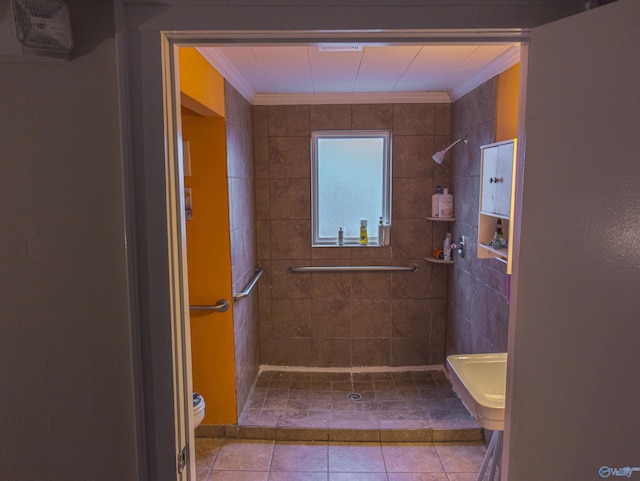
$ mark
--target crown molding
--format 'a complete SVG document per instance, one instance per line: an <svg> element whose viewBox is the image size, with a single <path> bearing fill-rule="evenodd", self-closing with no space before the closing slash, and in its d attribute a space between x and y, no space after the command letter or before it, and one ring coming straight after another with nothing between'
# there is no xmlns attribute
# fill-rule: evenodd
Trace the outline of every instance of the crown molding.
<svg viewBox="0 0 640 481"><path fill-rule="evenodd" d="M451 103L449 95L445 92L391 93L330 93L308 94L258 94L251 103L254 105L300 105L323 104L365 104L388 103Z"/></svg>
<svg viewBox="0 0 640 481"><path fill-rule="evenodd" d="M449 93L452 103L473 90L477 87L516 64L520 62L520 46L513 46L466 81L452 89Z"/></svg>
<svg viewBox="0 0 640 481"><path fill-rule="evenodd" d="M228 60L224 54L217 47L198 47L197 50L218 72L226 80L248 101L252 103L256 96L256 92L244 79L237 70Z"/></svg>

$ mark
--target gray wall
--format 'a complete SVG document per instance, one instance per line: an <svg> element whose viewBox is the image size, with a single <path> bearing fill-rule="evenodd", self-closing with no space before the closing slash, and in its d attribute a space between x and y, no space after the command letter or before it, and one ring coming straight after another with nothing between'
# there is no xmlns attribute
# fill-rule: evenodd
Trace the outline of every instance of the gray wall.
<svg viewBox="0 0 640 481"><path fill-rule="evenodd" d="M597 4L599 0L472 0L458 0L454 3L447 0L407 0L400 2L389 0L350 0L343 2L323 0L308 0L304 2L289 0L240 0L232 2L227 0L118 0L127 6L127 11L133 27L149 31L179 29L205 30L216 29L230 30L269 29L279 30L346 29L414 29L517 28L529 28L584 11L588 4Z"/></svg>
<svg viewBox="0 0 640 481"><path fill-rule="evenodd" d="M468 138L468 144L459 144L451 150L450 157L445 162L451 162L452 188L456 221L453 229L455 241L461 234L467 237L467 254L463 259L454 254L455 261L449 280L447 315L447 355L462 353L505 352L507 348L508 305L506 298L506 265L494 259L477 259L477 246L480 178L481 168L480 146L495 142L497 83L498 78L494 77L453 103L452 110L452 138L456 139L466 134Z"/></svg>
<svg viewBox="0 0 640 481"><path fill-rule="evenodd" d="M52 479L137 480L130 319L127 302L127 280L122 191L122 179L112 2L70 1L76 51L71 62L0 64L0 204L2 208L0 291L0 413L0 480Z"/></svg>
<svg viewBox="0 0 640 481"><path fill-rule="evenodd" d="M441 246L445 227L425 221L430 209L430 195L436 183L448 184L448 168L425 160L425 156L449 144L450 104L377 104L373 105L308 105L255 107L256 177L256 201L258 208L258 255L261 264L268 268L265 280L260 286L260 323L261 363L268 364L325 367L378 366L397 366L439 364L443 362L447 272L446 267L427 263L422 259L430 254L434 242ZM311 248L310 130L393 130L393 205L390 247ZM330 273L292 274L285 271L288 265L409 265L413 263L420 265L416 273Z"/></svg>
<svg viewBox="0 0 640 481"><path fill-rule="evenodd" d="M226 81L225 84L226 138L227 146L227 164L229 194L231 255L233 292L242 292L253 276L256 266L256 221L254 199L253 136L252 106ZM259 338L257 289L252 294L234 304L234 331L236 382L236 393L238 413L242 411L259 368Z"/></svg>

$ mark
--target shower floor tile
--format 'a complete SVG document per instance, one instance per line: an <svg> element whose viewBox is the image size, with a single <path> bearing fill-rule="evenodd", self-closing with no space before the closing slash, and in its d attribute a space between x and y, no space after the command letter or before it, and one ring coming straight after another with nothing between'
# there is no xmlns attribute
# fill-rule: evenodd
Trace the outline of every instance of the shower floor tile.
<svg viewBox="0 0 640 481"><path fill-rule="evenodd" d="M260 374L246 408L240 416L237 435L244 428L264 428L262 433L273 439L291 439L350 441L476 441L482 439L482 430L455 394L445 373L438 370L424 371L353 373L266 371ZM277 435L264 429L279 430ZM295 430L307 430L306 434Z"/></svg>

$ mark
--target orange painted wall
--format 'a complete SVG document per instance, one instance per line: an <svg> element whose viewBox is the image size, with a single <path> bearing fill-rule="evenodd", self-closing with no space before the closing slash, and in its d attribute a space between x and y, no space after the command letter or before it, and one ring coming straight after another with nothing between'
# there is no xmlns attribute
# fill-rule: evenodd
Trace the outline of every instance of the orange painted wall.
<svg viewBox="0 0 640 481"><path fill-rule="evenodd" d="M233 424L237 422L235 379L233 314L227 169L225 119L220 116L203 116L183 107L182 112L182 139L190 142L191 176L185 178L185 187L191 188L193 219L186 222L189 301L191 305L214 304L220 299L227 299L231 305L225 313L192 311L191 316L191 340L193 389L203 395L206 406L203 424ZM202 64L195 63L199 68L195 70L181 64L181 88L183 83L183 78L201 75ZM210 102L205 95L202 102ZM201 98L191 98L197 101Z"/></svg>
<svg viewBox="0 0 640 481"><path fill-rule="evenodd" d="M224 79L202 56L195 48L183 48L179 49L180 88L182 105L204 116L216 116L225 117L224 88Z"/></svg>
<svg viewBox="0 0 640 481"><path fill-rule="evenodd" d="M496 112L496 142L516 138L517 136L519 88L520 65L516 64L498 76L498 88Z"/></svg>

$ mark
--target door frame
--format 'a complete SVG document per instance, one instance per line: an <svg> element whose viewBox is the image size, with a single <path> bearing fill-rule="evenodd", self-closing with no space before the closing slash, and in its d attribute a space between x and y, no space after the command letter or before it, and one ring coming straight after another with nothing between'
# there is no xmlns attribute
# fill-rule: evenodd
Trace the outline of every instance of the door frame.
<svg viewBox="0 0 640 481"><path fill-rule="evenodd" d="M167 154L166 163L166 206L169 248L169 264L173 374L173 392L176 453L178 466L177 479L183 481L195 479L195 460L192 391L192 380L188 272L186 248L186 225L184 187L184 169L182 147L182 137L178 50L176 45L163 35L162 40L162 59L164 94L164 114L166 150Z"/></svg>
<svg viewBox="0 0 640 481"><path fill-rule="evenodd" d="M158 396L167 397L167 386L147 388L144 380L155 377L168 367L166 359L158 360L169 355L166 344L161 338L144 340L145 325L166 321L170 324L173 414L173 449L168 443L169 427L167 420L161 420L162 412L152 409L141 436L142 449L146 454L146 469L159 480L164 478L169 465L166 458L170 450L175 455L186 444L189 455L185 471L175 479L186 480L195 479L194 441L191 417L191 381L187 272L185 249L183 182L180 131L177 52L179 47L222 45L278 45L311 44L323 42L350 42L396 44L458 43L463 44L519 43L521 47L520 64L526 66L530 29L517 29L360 30L336 31L299 30L295 31L253 30L172 31L160 32L159 43L157 32L138 32L140 45L129 57L122 47L118 53L121 68L132 70L138 81L133 89L129 86L121 106L125 127L129 127L129 117L147 136L123 152L127 176L124 183L146 193L142 200L133 199L133 190L125 190L131 217L136 218L135 225L167 235L162 243L145 232L137 232L136 250L156 250L153 256L140 256L139 269L150 270L151 257L157 257L156 274L165 273L166 279L157 279L152 275L138 275L138 282L148 281L151 285L141 296L141 345L132 348L140 353L142 377L141 384L143 411L148 412ZM521 67L519 136L524 136L524 94L526 90L526 68ZM135 143L132 137L135 126L125 132L123 143ZM524 140L518 143L518 165L523 161ZM151 215L150 209L158 209L157 199L164 199L164 209ZM159 348L159 358L148 357L144 351ZM520 229L517 219L514 226L514 242L518 242ZM153 319L148 311L161 310L159 319ZM517 175L516 193L520 190L523 175ZM168 299L158 300L158 291L168 293ZM516 214L521 206L521 199L516 196ZM509 331L515 321L510 309ZM158 165L162 161L164 175L159 175ZM517 269L514 269L512 284L517 282ZM517 249L514 247L514 261L517 266ZM134 162L137 152L143 158ZM154 307L145 310L145 303Z"/></svg>

